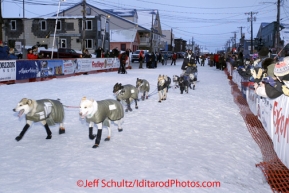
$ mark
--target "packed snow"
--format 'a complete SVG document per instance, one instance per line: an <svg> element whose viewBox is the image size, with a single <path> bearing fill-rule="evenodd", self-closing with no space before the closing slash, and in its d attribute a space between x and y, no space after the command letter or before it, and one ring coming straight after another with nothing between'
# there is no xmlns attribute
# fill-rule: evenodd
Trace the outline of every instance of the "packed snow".
<svg viewBox="0 0 289 193"><path fill-rule="evenodd" d="M76 76L65 78L56 78L48 81L34 82L0 86L1 99L1 123L0 192L11 193L67 192L71 193L88 192L108 192L112 193L125 192L158 192L210 192L261 193L272 192L260 169L254 165L262 161L262 156L259 148L248 131L231 94L231 88L224 72L208 66L198 66L198 82L195 89L183 94L172 86L169 90L167 100L158 104L158 95L153 93L156 89L158 75L163 74L172 77L181 74L182 59L178 59L176 66L163 66L159 64L156 69L138 69L138 63L132 63L132 69L126 74L119 74L112 72ZM103 141L107 134L107 128L103 129L102 138L99 148L93 149L94 141L88 138L88 124L79 117L79 105L82 97L97 100L116 99L112 91L115 83L130 84L135 85L137 77L148 80L151 86L151 95L148 100L138 102L139 109L135 109L133 104L133 112L125 112L122 132L118 132L117 125L112 124L112 136L110 141ZM37 99L60 99L63 104L71 107L65 107L65 134L59 135L58 131L59 125L51 126L52 138L47 141L45 129L41 123L34 123L19 143L15 140L25 125L25 116L19 117L12 110L22 98ZM199 184L213 187L195 187ZM96 125L94 131L95 135L97 131ZM213 183L219 181L219 185Z"/></svg>

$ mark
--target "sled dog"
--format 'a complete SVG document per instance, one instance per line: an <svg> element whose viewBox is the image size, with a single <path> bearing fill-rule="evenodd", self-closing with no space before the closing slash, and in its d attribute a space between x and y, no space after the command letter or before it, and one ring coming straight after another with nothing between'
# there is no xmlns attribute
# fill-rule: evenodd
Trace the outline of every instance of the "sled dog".
<svg viewBox="0 0 289 193"><path fill-rule="evenodd" d="M150 85L148 81L144 79L141 79L137 78L136 83L136 88L138 88L139 92L144 94L141 97L142 100L148 99L148 93L150 90Z"/></svg>
<svg viewBox="0 0 289 193"><path fill-rule="evenodd" d="M119 101L125 101L127 105L127 109L125 109L125 112L132 111L131 107L130 105L133 100L135 101L135 108L138 109L137 103L138 97L138 89L134 86L129 84L125 85L123 85L120 83L116 83L113 88L113 92L116 96L116 99Z"/></svg>
<svg viewBox="0 0 289 193"><path fill-rule="evenodd" d="M168 89L170 85L171 81L171 80L168 76L164 75L159 75L157 85L158 89L159 101L157 102L161 102L161 100L166 100L167 96Z"/></svg>
<svg viewBox="0 0 289 193"><path fill-rule="evenodd" d="M80 105L80 110L79 114L83 119L85 118L87 123L89 123L89 139L93 140L95 137L95 143L92 147L92 148L96 148L99 146L102 134L102 129L105 125L108 129L108 135L105 139L105 141L109 141L111 136L111 131L110 124L111 126L111 121L114 121L114 123L118 124L118 130L120 133L123 129L121 128L122 120L124 116L124 112L122 104L119 101L111 99L102 100L100 101L90 100L85 97L84 96L81 100ZM97 133L95 136L93 133L93 128L94 124L96 124L98 129Z"/></svg>
<svg viewBox="0 0 289 193"><path fill-rule="evenodd" d="M184 90L187 94L188 92L188 88L190 87L190 83L189 82L185 77L186 76L182 76L179 78L179 81L180 93L183 94Z"/></svg>
<svg viewBox="0 0 289 193"><path fill-rule="evenodd" d="M173 75L173 78L174 88L179 88L179 81L180 77L176 75Z"/></svg>
<svg viewBox="0 0 289 193"><path fill-rule="evenodd" d="M47 99L35 100L24 98L17 104L17 106L12 110L15 112L19 112L18 115L19 117L24 114L25 114L26 120L26 124L19 135L14 139L18 141L22 139L26 132L33 122L40 122L44 125L47 135L46 139L51 139L52 137L52 133L49 127L50 126L55 125L55 123L60 123L59 134L61 134L65 133L65 129L63 124L64 114L64 109L62 103L58 100Z"/></svg>

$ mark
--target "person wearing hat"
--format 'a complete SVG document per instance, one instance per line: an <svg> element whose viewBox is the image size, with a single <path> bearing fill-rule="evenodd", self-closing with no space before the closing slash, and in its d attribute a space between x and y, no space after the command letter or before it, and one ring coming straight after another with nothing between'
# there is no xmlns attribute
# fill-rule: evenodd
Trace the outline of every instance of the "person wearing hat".
<svg viewBox="0 0 289 193"><path fill-rule="evenodd" d="M285 57L284 57L282 61L277 62L274 69L274 74L277 78L282 84L282 92L287 96L289 96L289 56Z"/></svg>
<svg viewBox="0 0 289 193"><path fill-rule="evenodd" d="M181 69L183 70L183 74L184 74L189 64L190 65L196 64L195 62L195 58L193 53L192 50L188 50L188 53L185 54L183 62Z"/></svg>

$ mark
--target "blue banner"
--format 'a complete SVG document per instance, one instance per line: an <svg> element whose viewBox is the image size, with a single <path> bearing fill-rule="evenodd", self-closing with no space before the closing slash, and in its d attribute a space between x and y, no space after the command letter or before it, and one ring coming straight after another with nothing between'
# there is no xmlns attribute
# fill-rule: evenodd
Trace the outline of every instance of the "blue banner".
<svg viewBox="0 0 289 193"><path fill-rule="evenodd" d="M64 73L64 67L63 60L39 60L41 69L40 77L44 77L53 76L63 75Z"/></svg>
<svg viewBox="0 0 289 193"><path fill-rule="evenodd" d="M40 69L41 71L40 61L34 60L17 60L16 63L16 80L20 80L33 78L40 77Z"/></svg>

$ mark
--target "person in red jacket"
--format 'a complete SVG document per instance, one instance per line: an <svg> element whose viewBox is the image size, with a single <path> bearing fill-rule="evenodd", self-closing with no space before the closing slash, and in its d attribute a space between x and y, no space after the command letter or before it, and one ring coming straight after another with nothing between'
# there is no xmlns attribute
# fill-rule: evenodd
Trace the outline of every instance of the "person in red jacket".
<svg viewBox="0 0 289 193"><path fill-rule="evenodd" d="M122 51L118 58L119 58L120 64L120 66L118 70L118 73L125 74L127 74L125 67L126 66L126 62L128 59L128 55L127 57L126 52Z"/></svg>
<svg viewBox="0 0 289 193"><path fill-rule="evenodd" d="M174 63L175 66L176 64L177 54L174 52L172 56L172 60L171 65Z"/></svg>
<svg viewBox="0 0 289 193"><path fill-rule="evenodd" d="M28 59L38 59L38 55L33 54L33 50L32 49L28 49L27 58Z"/></svg>

